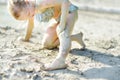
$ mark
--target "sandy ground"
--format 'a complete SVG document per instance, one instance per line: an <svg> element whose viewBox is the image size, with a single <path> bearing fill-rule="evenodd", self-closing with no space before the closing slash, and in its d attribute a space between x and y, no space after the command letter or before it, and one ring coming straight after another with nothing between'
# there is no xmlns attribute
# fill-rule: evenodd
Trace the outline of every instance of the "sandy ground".
<svg viewBox="0 0 120 80"><path fill-rule="evenodd" d="M33 32L33 35L30 41L31 42L21 42L16 39L20 36L24 36L25 32L25 22L19 22L11 18L5 10L5 6L0 6L0 36L0 80L120 80L120 22L120 15L90 12L80 11L79 12L79 18L75 25L75 28L73 34L82 31L84 34L84 40L87 46L87 48L84 52L79 49L80 47L77 43L73 42L72 43L72 47L69 55L67 58L66 62L68 63L69 67L66 69L51 71L44 71L40 69L40 67L43 63L47 63L52 62L52 61L58 53L58 49L50 50L41 50L41 41L43 37L43 33L42 33L45 29L41 30L42 26L46 26L42 24L40 28L36 22L36 26Z"/></svg>

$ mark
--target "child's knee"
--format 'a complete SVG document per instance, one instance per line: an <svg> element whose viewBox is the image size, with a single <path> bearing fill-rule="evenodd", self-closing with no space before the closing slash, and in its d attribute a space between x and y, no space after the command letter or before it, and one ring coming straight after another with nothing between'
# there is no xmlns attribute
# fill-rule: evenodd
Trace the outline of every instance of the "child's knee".
<svg viewBox="0 0 120 80"><path fill-rule="evenodd" d="M54 45L55 40L52 39L52 37L47 38L49 37L45 38L44 38L42 42L42 47L47 49L51 49L57 46Z"/></svg>

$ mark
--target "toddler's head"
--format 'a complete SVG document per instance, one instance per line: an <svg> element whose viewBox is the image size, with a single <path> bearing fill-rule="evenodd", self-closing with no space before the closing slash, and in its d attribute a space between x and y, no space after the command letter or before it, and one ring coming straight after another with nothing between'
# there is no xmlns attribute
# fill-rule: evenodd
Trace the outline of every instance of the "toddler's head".
<svg viewBox="0 0 120 80"><path fill-rule="evenodd" d="M35 2L32 0L28 1L30 0L9 0L8 3L8 8L10 13L15 19L22 20L26 20L34 16L35 12Z"/></svg>

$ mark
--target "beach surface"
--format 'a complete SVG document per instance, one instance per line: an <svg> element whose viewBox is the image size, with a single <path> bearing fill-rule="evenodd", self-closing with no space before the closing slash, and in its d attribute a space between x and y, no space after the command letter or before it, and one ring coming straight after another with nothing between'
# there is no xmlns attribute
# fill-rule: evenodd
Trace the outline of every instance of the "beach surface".
<svg viewBox="0 0 120 80"><path fill-rule="evenodd" d="M68 62L68 66L66 69L50 71L44 71L40 68L43 64L52 62L56 56L58 52L58 49L50 50L42 50L41 47L41 42L43 37L44 29L47 25L49 23L40 23L36 22L35 25L30 42L22 42L17 39L21 36L25 36L26 28L26 21L17 21L10 16L7 11L6 6L2 5L0 7L0 80L120 80L120 15L118 14L99 13L95 12L85 11L80 11L79 9L79 16L78 20L75 25L75 27L73 33L74 34L81 32L83 32L84 36L84 40L86 45L86 49L83 51L79 49L82 47L75 42L72 42L72 46L66 61L67 64Z"/></svg>

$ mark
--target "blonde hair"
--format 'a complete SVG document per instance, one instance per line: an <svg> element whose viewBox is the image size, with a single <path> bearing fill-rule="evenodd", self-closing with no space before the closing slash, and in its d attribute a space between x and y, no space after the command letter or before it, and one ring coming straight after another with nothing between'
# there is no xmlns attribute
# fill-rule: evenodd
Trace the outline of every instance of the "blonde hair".
<svg viewBox="0 0 120 80"><path fill-rule="evenodd" d="M9 0L8 3L8 9L10 14L16 19L18 19L20 15L20 11L24 10L22 9L25 8L26 4L25 0Z"/></svg>

